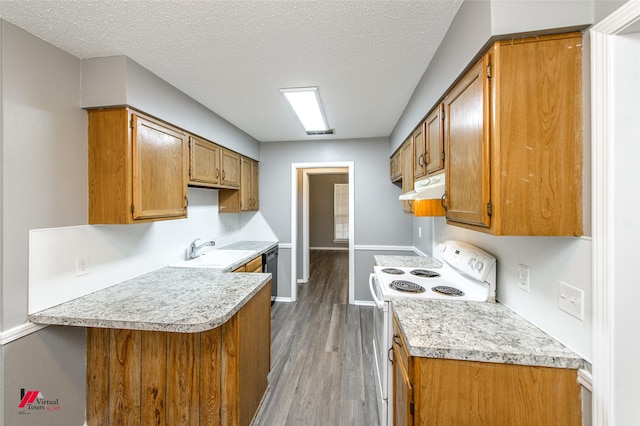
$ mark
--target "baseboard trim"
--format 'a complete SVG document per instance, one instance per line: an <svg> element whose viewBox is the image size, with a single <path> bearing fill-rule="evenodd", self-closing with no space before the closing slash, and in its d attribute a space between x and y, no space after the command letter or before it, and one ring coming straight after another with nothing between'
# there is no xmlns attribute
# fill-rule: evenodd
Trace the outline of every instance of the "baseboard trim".
<svg viewBox="0 0 640 426"><path fill-rule="evenodd" d="M371 306L371 307L375 306L375 303L373 301L363 300L355 300L353 304L357 306Z"/></svg>
<svg viewBox="0 0 640 426"><path fill-rule="evenodd" d="M7 344L28 335L47 327L47 325L43 325L27 322L23 324L8 330L0 333L0 346Z"/></svg>
<svg viewBox="0 0 640 426"><path fill-rule="evenodd" d="M365 251L407 251L411 252L415 251L415 247L411 246L396 246L374 245L354 245L354 250Z"/></svg>

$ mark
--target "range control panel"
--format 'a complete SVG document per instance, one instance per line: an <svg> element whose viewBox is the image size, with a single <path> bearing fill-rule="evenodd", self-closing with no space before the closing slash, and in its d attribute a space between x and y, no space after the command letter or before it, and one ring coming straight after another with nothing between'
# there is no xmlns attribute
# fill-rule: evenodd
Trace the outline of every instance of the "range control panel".
<svg viewBox="0 0 640 426"><path fill-rule="evenodd" d="M493 256L483 250L464 242L459 241L447 240L437 246L440 253L440 257L450 265L461 272L478 281L484 282L490 272L495 266L496 260Z"/></svg>

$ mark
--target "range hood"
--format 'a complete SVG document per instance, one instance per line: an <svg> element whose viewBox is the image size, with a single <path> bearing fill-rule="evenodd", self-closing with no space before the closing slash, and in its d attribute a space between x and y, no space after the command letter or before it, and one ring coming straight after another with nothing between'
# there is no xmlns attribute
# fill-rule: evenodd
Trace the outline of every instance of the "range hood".
<svg viewBox="0 0 640 426"><path fill-rule="evenodd" d="M399 200L432 200L434 199L441 200L445 192L445 173L440 173L442 174L419 180L414 183L414 190L410 191L399 196Z"/></svg>

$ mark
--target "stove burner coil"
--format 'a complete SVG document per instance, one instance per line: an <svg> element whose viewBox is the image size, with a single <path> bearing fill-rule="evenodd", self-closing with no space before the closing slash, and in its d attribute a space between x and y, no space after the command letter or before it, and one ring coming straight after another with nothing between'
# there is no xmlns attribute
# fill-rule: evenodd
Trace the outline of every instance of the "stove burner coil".
<svg viewBox="0 0 640 426"><path fill-rule="evenodd" d="M386 269L382 269L382 272L393 275L403 275L405 272L399 269L393 268L384 268Z"/></svg>
<svg viewBox="0 0 640 426"><path fill-rule="evenodd" d="M421 293L425 291L425 288L419 285L409 281L399 280L393 280L389 285L390 288L396 290L409 293Z"/></svg>
<svg viewBox="0 0 640 426"><path fill-rule="evenodd" d="M437 272L433 271L424 269L415 269L409 272L411 274L418 277L429 278L436 278L442 276Z"/></svg>
<svg viewBox="0 0 640 426"><path fill-rule="evenodd" d="M432 288L432 291L445 295L450 296L455 296L457 297L464 296L465 293L458 289L453 287L445 286L437 286Z"/></svg>

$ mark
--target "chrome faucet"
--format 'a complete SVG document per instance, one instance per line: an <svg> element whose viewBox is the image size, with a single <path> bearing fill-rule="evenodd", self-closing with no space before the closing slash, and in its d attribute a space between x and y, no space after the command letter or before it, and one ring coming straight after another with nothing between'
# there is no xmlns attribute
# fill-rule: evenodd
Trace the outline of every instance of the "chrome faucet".
<svg viewBox="0 0 640 426"><path fill-rule="evenodd" d="M215 246L215 241L211 240L199 245L195 245L200 239L201 238L197 238L190 244L189 249L188 256L188 260L194 259L199 256L197 253L200 249L206 246Z"/></svg>

